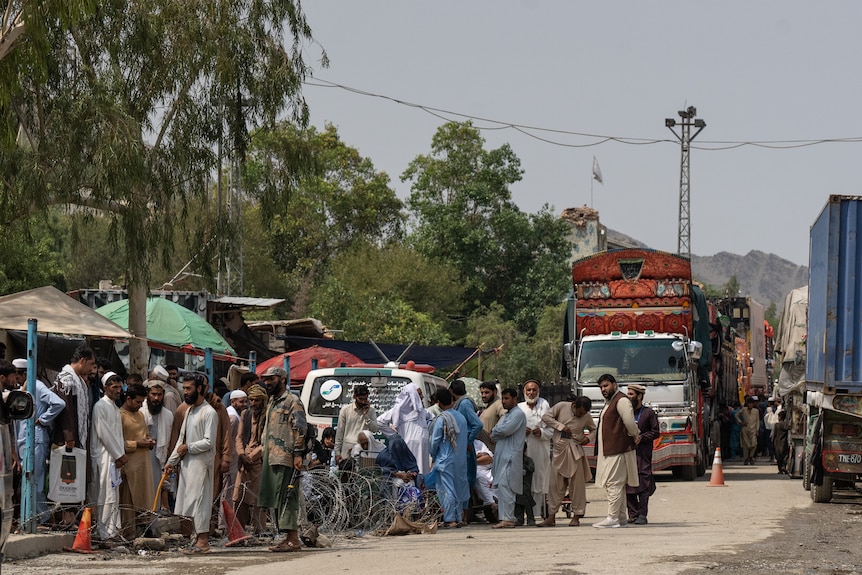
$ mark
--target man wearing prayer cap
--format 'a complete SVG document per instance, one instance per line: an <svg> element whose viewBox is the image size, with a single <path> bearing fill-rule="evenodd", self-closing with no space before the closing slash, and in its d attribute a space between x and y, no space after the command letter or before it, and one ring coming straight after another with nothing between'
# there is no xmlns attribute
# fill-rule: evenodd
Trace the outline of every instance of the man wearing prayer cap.
<svg viewBox="0 0 862 575"><path fill-rule="evenodd" d="M232 445L236 445L237 436L241 414L247 409L247 394L241 390L233 390L229 396L229 404L227 411L230 424L229 431L229 440ZM238 471L238 455L235 449L231 451L228 470L224 477L224 484L222 492L222 500L227 501L230 506L233 501L233 497ZM226 527L221 524L223 519L220 514L220 527Z"/></svg>
<svg viewBox="0 0 862 575"><path fill-rule="evenodd" d="M634 418L639 430L640 438L635 450L637 459L638 483L636 487L626 486L628 521L637 525L647 525L648 502L651 495L655 492L656 488L652 470L652 463L653 441L660 436L659 423L655 412L643 403L646 387L640 384L628 384L627 389L627 395L632 405Z"/></svg>
<svg viewBox="0 0 862 575"><path fill-rule="evenodd" d="M171 382L168 371L162 365L156 365L150 372L146 386L149 382L158 381L163 382L164 398L163 400L164 408L173 414L183 402L183 398L179 390Z"/></svg>

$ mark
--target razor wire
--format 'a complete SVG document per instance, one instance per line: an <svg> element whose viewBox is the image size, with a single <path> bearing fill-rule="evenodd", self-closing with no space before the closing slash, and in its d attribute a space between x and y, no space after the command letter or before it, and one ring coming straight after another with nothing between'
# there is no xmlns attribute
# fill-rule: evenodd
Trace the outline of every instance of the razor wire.
<svg viewBox="0 0 862 575"><path fill-rule="evenodd" d="M365 533L382 534L392 523L396 515L400 514L414 521L430 524L441 519L442 512L435 493L419 489L395 479L386 478L379 467L374 466L348 470L335 470L328 467L302 471L299 482L300 511L299 518L299 532L315 526L319 532L332 538L347 537ZM165 509L151 510L120 503L120 530L108 540L121 544L131 544L134 540L124 537L127 532L134 532L136 537L150 532L158 520L165 517L181 517ZM100 506L96 504L62 504L49 501L48 513L63 520L55 523L55 529L63 531L77 531L84 508L89 507L92 512L91 539L95 542L103 542L96 525L100 516ZM246 482L239 482L236 487L224 482L221 490L213 496L213 523L220 514L222 497L227 494L234 513L246 499L256 502L259 494ZM262 522L263 532L254 535L264 538L277 536L272 510L249 505L249 523L254 524L254 512L263 512Z"/></svg>

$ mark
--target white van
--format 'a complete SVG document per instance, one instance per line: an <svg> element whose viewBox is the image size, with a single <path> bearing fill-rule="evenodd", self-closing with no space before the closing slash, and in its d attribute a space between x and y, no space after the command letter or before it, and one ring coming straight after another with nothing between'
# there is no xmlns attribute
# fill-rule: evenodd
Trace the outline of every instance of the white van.
<svg viewBox="0 0 862 575"><path fill-rule="evenodd" d="M378 416L390 409L394 404L397 396L403 387L410 383L418 384L423 394L423 404L428 408L430 395L438 389L448 389L449 383L444 379L427 373L394 367L350 367L328 368L309 371L302 388L301 399L305 408L308 423L314 424L320 432L327 427L336 427L339 413L342 406L352 401L354 386L365 385L369 388L369 400Z"/></svg>

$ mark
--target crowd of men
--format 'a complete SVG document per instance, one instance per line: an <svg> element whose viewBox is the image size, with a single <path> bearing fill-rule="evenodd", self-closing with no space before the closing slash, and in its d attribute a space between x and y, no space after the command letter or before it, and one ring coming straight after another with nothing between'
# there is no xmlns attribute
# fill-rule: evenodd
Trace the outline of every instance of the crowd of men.
<svg viewBox="0 0 862 575"><path fill-rule="evenodd" d="M479 500L484 518L498 530L522 524L551 528L567 494L573 511L569 526L578 526L586 510L586 484L592 475L583 446L594 440L598 462L596 479L608 495L608 518L593 525L602 528L647 523L648 501L655 488L651 471L652 440L659 436L656 414L642 403L647 388L629 384L627 395L619 391L611 375L599 379L606 403L598 424L590 417L591 400L574 396L551 407L541 395L541 383L531 379L523 384L524 401L518 402L518 389L510 387L499 393L496 382L481 383L482 407L474 405L461 378L433 394L427 410L418 384L408 384L400 391L392 408L378 416L370 402L367 386L353 388L352 401L341 408L336 429L325 429L322 442L312 441L301 400L290 391L286 370L271 367L259 376L244 373L236 390L215 392L204 374L193 372L180 379L177 366L156 367L145 377L132 373L123 378L86 346L78 348L50 385L37 379L32 393L35 405L35 457L36 517L43 528L72 526L80 506L94 506L98 538L108 543L134 539L147 529L146 511L161 508L191 519L194 537L185 554L208 553L211 535L226 531L225 508L256 535L265 531L268 513L282 539L270 551L291 552L300 550L300 474L305 467L351 468L361 453L371 450L386 479L398 489L408 486L434 489L443 510L443 528L458 528L475 517L473 499ZM45 486L52 451L85 457L86 481L78 506L51 506ZM24 386L27 361L0 361L0 386L7 390ZM24 422L17 422L15 432L19 459L25 454ZM374 432L388 438L385 446L374 438Z"/></svg>
<svg viewBox="0 0 862 575"><path fill-rule="evenodd" d="M382 434L402 437L427 485L435 490L443 510L443 528L464 526L472 514L474 496L482 505L483 516L497 529L526 525L555 527L556 515L568 494L572 508L570 526L578 526L586 511L586 484L592 477L584 446L595 441L597 458L597 481L607 492L609 508L607 518L593 525L598 528L614 528L630 524L647 525L648 502L655 489L651 465L653 440L660 436L657 415L642 402L647 388L637 384L629 385L624 395L610 374L599 379L606 404L597 426L590 413L592 403L588 397L574 396L551 407L541 396L541 383L531 379L523 384L524 401L518 402L518 389L506 387L499 395L496 382L484 382L479 386L484 406L478 409L467 395L464 381L459 379L433 395L431 408L423 408L421 388L413 384L403 387L393 408L377 418L376 425ZM361 408L360 403L342 408L342 417ZM374 423L373 418L365 417L366 426Z"/></svg>
<svg viewBox="0 0 862 575"><path fill-rule="evenodd" d="M265 530L267 509L275 509L273 521L282 539L271 551L297 551L301 545L298 534L298 495L291 485L304 466L306 425L303 404L290 392L285 369L271 368L260 375L243 374L238 388L221 396L212 390L205 374L193 372L180 379L177 366L157 366L145 377L130 373L124 379L87 346L80 346L50 385L36 378L35 389L26 389L27 363L24 359L0 360L0 390L25 389L34 397L35 439L34 484L36 491L34 516L41 530L74 527L77 512L87 505L94 509L96 536L107 545L141 536L153 518L147 514L162 508L192 520L195 541L184 552L190 554L208 553L210 535L225 533L225 506L244 525L250 524L257 535ZM19 482L26 446L26 421L18 421L12 429L16 447L12 455ZM46 486L49 475L56 482L79 486L77 501L53 500ZM64 464L49 468L54 450L62 456ZM81 458L85 473L76 478L76 458Z"/></svg>

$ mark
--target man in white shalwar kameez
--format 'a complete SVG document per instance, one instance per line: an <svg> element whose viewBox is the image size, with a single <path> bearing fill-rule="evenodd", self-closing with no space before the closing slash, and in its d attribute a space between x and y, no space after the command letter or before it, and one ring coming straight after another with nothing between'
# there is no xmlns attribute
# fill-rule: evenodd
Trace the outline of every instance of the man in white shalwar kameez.
<svg viewBox="0 0 862 575"><path fill-rule="evenodd" d="M548 492L550 477L550 445L554 430L542 421L542 416L550 411L550 406L546 399L540 397L540 384L534 380L527 380L523 388L526 401L519 403L518 406L525 414L527 422L526 437L526 454L533 460L535 468L533 473L531 489L535 505L533 509L532 518L528 511L526 524L533 524L536 516L544 518L545 512L545 497Z"/></svg>
<svg viewBox="0 0 862 575"><path fill-rule="evenodd" d="M119 399L122 389L122 381L115 372L107 372L102 379L104 395L94 406L91 419L90 448L94 480L93 485L97 507L97 531L99 538L105 540L117 537L121 528L119 501L119 489L120 475L119 470L126 462L122 422L120 411L115 402Z"/></svg>
<svg viewBox="0 0 862 575"><path fill-rule="evenodd" d="M604 488L608 497L608 517L592 526L599 528L616 528L625 526L627 522L627 513L625 493L626 485L637 487L639 483L635 448L640 441L639 429L634 418L632 404L628 397L619 390L615 378L609 374L603 374L598 381L602 394L606 400L606 404L601 413L596 437L597 455L596 483Z"/></svg>
<svg viewBox="0 0 862 575"><path fill-rule="evenodd" d="M148 389L147 399L141 410L144 416L150 436L156 441L156 446L151 452L151 467L153 472L154 486L157 490L162 476L162 471L167 462L168 456L168 445L170 438L173 421L173 414L164 405L164 392L166 384L159 379L146 381L145 385ZM175 488L167 479L163 486L160 496L163 507L167 509L168 491L174 492Z"/></svg>
<svg viewBox="0 0 862 575"><path fill-rule="evenodd" d="M381 433L388 437L394 435L393 431L401 436L414 456L421 474L427 475L430 470L430 455L429 451L430 441L428 426L430 415L423 405L421 388L417 384L411 383L404 386L396 399L395 405L389 410L379 416L377 420Z"/></svg>
<svg viewBox="0 0 862 575"><path fill-rule="evenodd" d="M216 411L205 399L206 384L202 376L196 375L183 381L183 392L185 402L190 405L181 428L177 444L168 460L166 470L171 474L179 464L180 472L175 508L176 514L193 518L196 535L196 542L182 552L189 554L207 553L210 549L208 542L213 503L213 479L216 444L218 429L218 417Z"/></svg>

